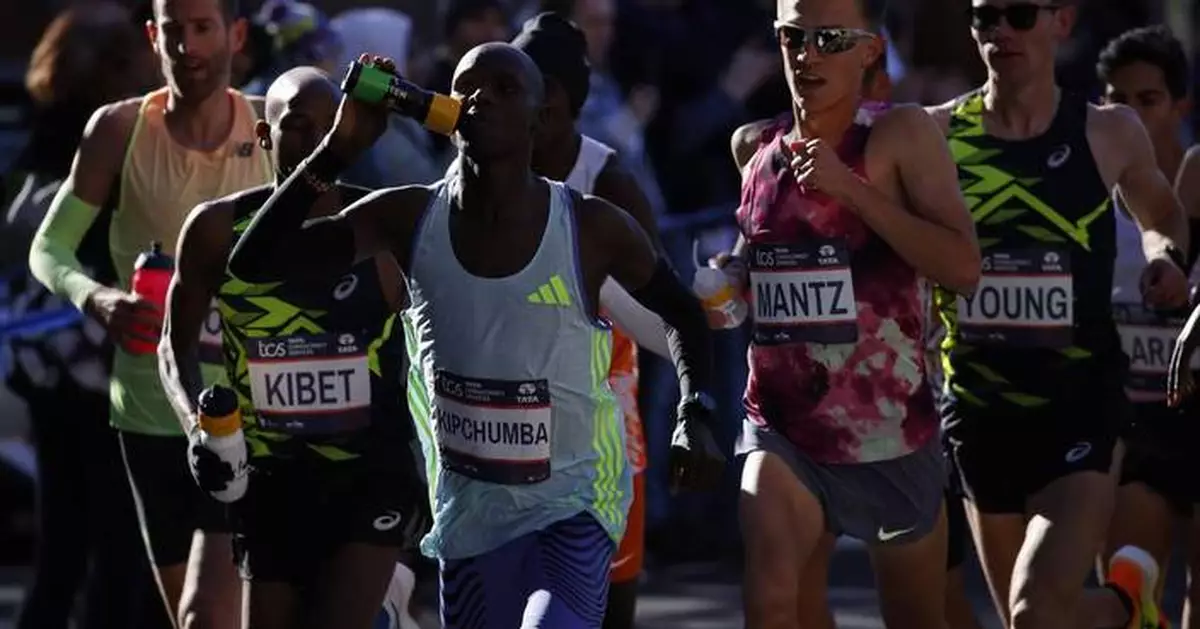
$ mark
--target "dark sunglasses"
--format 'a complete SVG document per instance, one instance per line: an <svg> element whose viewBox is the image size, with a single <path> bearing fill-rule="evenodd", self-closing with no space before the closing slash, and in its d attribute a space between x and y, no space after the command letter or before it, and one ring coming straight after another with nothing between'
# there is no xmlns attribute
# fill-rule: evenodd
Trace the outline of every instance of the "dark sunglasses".
<svg viewBox="0 0 1200 629"><path fill-rule="evenodd" d="M1001 7L989 5L975 6L969 9L972 29L983 31L994 29L999 25L1002 19L1013 29L1019 31L1027 31L1033 28L1036 24L1042 11L1054 12L1061 7L1055 4L1038 4L1030 2L1020 2Z"/></svg>
<svg viewBox="0 0 1200 629"><path fill-rule="evenodd" d="M874 37L874 33L866 30L853 28L826 27L809 29L805 29L785 23L775 23L776 35L780 43L789 51L801 51L807 49L810 43L817 52L824 55L841 53L850 50L861 40Z"/></svg>

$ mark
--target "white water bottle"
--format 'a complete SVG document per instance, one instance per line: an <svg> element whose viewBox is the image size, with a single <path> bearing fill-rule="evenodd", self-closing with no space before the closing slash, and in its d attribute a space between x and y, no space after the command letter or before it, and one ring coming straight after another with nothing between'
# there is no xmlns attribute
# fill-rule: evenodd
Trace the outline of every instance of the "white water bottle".
<svg viewBox="0 0 1200 629"><path fill-rule="evenodd" d="M735 290L724 271L706 266L696 268L693 284L693 289L709 316L710 326L719 329L731 329L739 327L744 321L748 313L748 305Z"/></svg>
<svg viewBox="0 0 1200 629"><path fill-rule="evenodd" d="M193 461L193 472L203 489L219 501L229 504L238 500L246 493L248 478L247 450L242 428L242 420L236 394L228 388L215 385L201 392L198 403L200 429L196 445L213 454L220 462L207 462Z"/></svg>

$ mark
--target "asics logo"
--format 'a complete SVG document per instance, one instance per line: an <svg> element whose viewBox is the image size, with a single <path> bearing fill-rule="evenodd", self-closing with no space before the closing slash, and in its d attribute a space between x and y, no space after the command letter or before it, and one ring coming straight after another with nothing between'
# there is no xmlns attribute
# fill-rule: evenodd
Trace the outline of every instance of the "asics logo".
<svg viewBox="0 0 1200 629"><path fill-rule="evenodd" d="M888 531L881 526L877 533L878 540L881 542L887 542L909 533L915 530L915 527L911 527L907 528Z"/></svg>
<svg viewBox="0 0 1200 629"><path fill-rule="evenodd" d="M1047 160L1047 166L1052 169L1055 169L1060 167L1067 162L1071 155L1071 149L1069 145L1062 145L1049 156Z"/></svg>
<svg viewBox="0 0 1200 629"><path fill-rule="evenodd" d="M388 511L373 520L373 527L378 531L387 531L393 529L401 523L402 517L400 513L393 511Z"/></svg>
<svg viewBox="0 0 1200 629"><path fill-rule="evenodd" d="M1089 455L1092 450L1092 445L1088 442L1079 442L1067 452L1064 458L1067 463L1077 463Z"/></svg>
<svg viewBox="0 0 1200 629"><path fill-rule="evenodd" d="M356 275L350 274L343 277L334 288L333 292L333 296L335 300L341 301L351 296L357 287L358 283L358 279Z"/></svg>

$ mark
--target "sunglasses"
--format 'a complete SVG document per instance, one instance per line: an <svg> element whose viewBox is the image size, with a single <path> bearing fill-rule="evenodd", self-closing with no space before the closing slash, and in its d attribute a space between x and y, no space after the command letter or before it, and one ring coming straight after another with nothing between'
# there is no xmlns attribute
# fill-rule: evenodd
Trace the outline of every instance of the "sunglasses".
<svg viewBox="0 0 1200 629"><path fill-rule="evenodd" d="M874 33L866 30L853 28L826 27L806 29L788 24L776 23L775 27L777 39L790 52L806 50L810 44L820 54L826 55L842 53L851 49L861 40L875 37Z"/></svg>
<svg viewBox="0 0 1200 629"><path fill-rule="evenodd" d="M1021 31L1028 31L1036 25L1042 11L1054 12L1059 9L1060 5L1050 4L1038 4L1030 2L1020 2L1001 7L989 5L975 6L970 8L969 12L972 28L981 31L991 30L997 27L1003 19L1014 30Z"/></svg>

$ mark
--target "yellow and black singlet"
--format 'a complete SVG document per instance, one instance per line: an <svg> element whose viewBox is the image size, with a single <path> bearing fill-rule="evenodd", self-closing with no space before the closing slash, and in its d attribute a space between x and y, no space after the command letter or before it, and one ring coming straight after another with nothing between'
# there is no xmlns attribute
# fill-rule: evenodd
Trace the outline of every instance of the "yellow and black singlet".
<svg viewBox="0 0 1200 629"><path fill-rule="evenodd" d="M384 296L374 259L359 263L348 272L316 279L250 285L227 273L218 293L226 371L240 401L251 457L302 458L314 454L328 461L353 460L371 451L407 453L414 434L404 395L403 378L405 364L402 329ZM265 186L235 197L234 245L273 190ZM346 205L368 193L365 189L341 186Z"/></svg>
<svg viewBox="0 0 1200 629"><path fill-rule="evenodd" d="M1097 387L1120 386L1125 368L1110 305L1116 249L1114 219L1108 191L1095 162L1085 133L1089 106L1084 98L1063 92L1052 126L1039 137L1017 141L1002 140L985 134L982 118L983 94L970 94L953 112L948 141L958 168L961 189L974 220L983 256L982 280L973 296L960 296L941 288L935 293L936 306L946 332L940 348L944 377L945 425L977 415L1036 418L1043 412L1058 413Z"/></svg>

